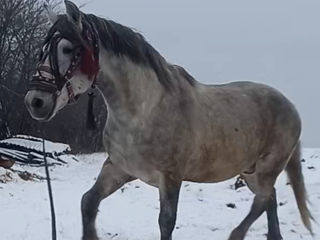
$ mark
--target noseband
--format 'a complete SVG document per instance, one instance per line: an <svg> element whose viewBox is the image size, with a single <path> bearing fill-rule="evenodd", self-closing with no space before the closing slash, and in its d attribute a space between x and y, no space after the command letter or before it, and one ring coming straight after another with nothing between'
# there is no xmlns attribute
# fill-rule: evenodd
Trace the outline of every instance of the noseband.
<svg viewBox="0 0 320 240"><path fill-rule="evenodd" d="M81 68L85 68L88 66L80 66L88 60L83 58L90 58L89 60L92 65L89 74L89 79L93 81L92 87L94 87L99 69L99 48L98 43L97 34L92 25L84 25L82 37L86 44L87 45L79 45L74 48L72 54L71 63L64 75L61 74L59 70L57 47L59 43L62 39L67 39L69 38L57 32L56 32L47 40L40 54L40 61L36 70L36 72L29 83L28 90L40 90L52 93L56 97L59 95L63 87L66 86L69 98L68 103L72 103L76 101L77 97L74 93L70 80L73 76L76 69ZM44 62L49 56L49 66Z"/></svg>

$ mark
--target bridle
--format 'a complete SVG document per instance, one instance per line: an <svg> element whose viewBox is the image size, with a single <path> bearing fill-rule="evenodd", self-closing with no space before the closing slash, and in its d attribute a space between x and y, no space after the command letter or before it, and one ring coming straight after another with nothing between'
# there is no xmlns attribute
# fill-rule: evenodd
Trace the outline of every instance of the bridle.
<svg viewBox="0 0 320 240"><path fill-rule="evenodd" d="M73 49L72 54L71 62L65 74L64 75L60 74L57 56L57 46L62 39L67 39L69 40L67 36L63 36L61 33L57 32L48 37L40 54L39 63L36 69L36 72L33 76L28 86L28 90L40 90L52 93L55 98L60 95L62 88L66 86L69 98L68 103L73 103L79 98L74 93L73 87L70 82L70 80L74 75L75 71L79 68L84 69L89 66L81 66L87 64L89 60L91 70L88 73L89 80L93 81L91 87L95 87L97 75L99 70L99 54L98 35L94 28L91 24L87 23L83 25L82 38L85 44L80 44ZM49 66L44 62L49 56Z"/></svg>

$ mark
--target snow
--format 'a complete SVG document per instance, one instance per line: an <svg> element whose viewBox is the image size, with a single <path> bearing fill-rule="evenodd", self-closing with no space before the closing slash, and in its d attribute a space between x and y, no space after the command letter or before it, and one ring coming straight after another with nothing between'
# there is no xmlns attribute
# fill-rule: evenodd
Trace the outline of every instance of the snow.
<svg viewBox="0 0 320 240"><path fill-rule="evenodd" d="M23 147L31 150L42 151L43 147L42 143L42 139L30 136L22 135L16 135L14 137L0 141L0 143L10 145ZM46 152L57 153L62 153L69 152L71 151L70 146L66 144L53 142L46 140L45 141Z"/></svg>
<svg viewBox="0 0 320 240"><path fill-rule="evenodd" d="M185 182L182 187L179 204L177 224L174 233L174 240L195 239L199 240L216 239L227 239L231 231L244 217L249 211L253 196L246 187L235 190L231 188L236 179L232 179L221 183L213 184L200 184ZM116 240L152 240L159 239L158 216L159 209L158 190L137 180L126 185L101 203L97 224L98 233L101 239ZM45 181L24 181L11 172L11 179L6 183L0 183L0 228L1 232L0 239L21 240L36 240L51 239L50 216L47 190ZM81 240L81 229L80 200L83 193L93 185L105 158L106 154L76 156L79 161L67 161L68 165L51 167L51 172L57 219L58 239ZM282 234L285 239L296 240L300 239L309 240L313 239L302 225L291 188L286 183L286 175L282 174L279 178L276 185L278 196L278 201L282 206L278 207ZM320 203L320 149L305 149L303 153L304 158L303 169L310 200L312 204L310 208L316 220L320 221L320 212L318 207ZM266 240L265 233L267 232L266 217L264 214L249 230L246 240ZM44 176L44 168L18 167ZM314 239L319 239L320 233L319 225L313 224L315 235ZM233 202L237 208L230 208L225 205ZM0 176L6 173L10 174L7 170L1 169Z"/></svg>
<svg viewBox="0 0 320 240"><path fill-rule="evenodd" d="M42 139L30 136L22 135L18 135L10 138L6 139L0 141L0 157L7 159L11 159L17 161L21 164L25 164L37 166L43 164L43 143ZM53 142L45 140L45 149L47 154L47 160L49 164L56 164L60 165L66 162L64 159L67 154L71 152L71 149L69 145L61 143Z"/></svg>

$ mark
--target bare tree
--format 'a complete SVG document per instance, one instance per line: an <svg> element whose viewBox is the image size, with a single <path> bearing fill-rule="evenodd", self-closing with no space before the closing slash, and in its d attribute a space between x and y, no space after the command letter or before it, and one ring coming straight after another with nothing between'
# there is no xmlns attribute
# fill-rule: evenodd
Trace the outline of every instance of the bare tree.
<svg viewBox="0 0 320 240"><path fill-rule="evenodd" d="M43 2L36 0L2 0L0 7L0 94L0 105L1 109L0 118L0 138L8 137L11 133L10 128L10 122L20 119L21 115L25 111L16 111L18 107L16 103L21 103L27 84L33 72L37 54L34 54L40 46L45 34L47 26L47 21L44 13ZM9 118L14 114L14 118Z"/></svg>

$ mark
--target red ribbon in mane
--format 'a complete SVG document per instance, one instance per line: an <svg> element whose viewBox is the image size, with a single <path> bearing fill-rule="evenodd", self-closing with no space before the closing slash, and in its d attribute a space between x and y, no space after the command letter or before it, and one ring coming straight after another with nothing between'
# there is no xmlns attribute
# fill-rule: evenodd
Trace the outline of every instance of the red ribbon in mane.
<svg viewBox="0 0 320 240"><path fill-rule="evenodd" d="M96 76L99 70L99 62L98 58L95 58L93 50L89 48L85 48L85 49L82 56L80 67L81 72L85 74L91 79Z"/></svg>

